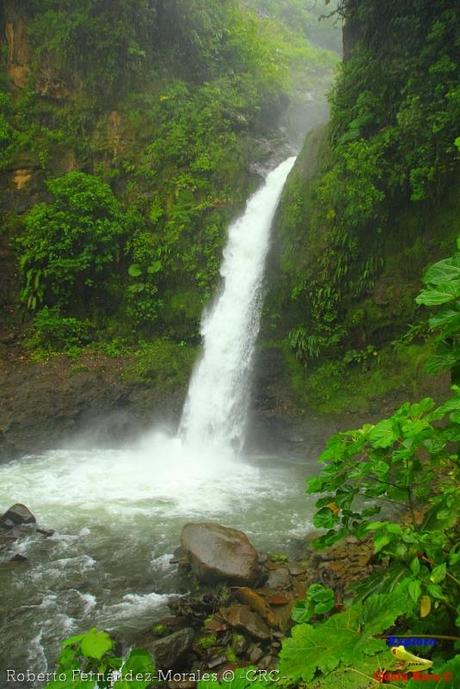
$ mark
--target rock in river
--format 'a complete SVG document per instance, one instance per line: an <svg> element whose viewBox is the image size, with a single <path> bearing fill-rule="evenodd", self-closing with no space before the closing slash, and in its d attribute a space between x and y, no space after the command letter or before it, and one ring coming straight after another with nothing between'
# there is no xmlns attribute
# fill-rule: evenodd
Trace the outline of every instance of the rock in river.
<svg viewBox="0 0 460 689"><path fill-rule="evenodd" d="M253 583L259 575L258 553L243 532L214 523L192 523L184 526L181 536L181 545L194 572L200 581L207 583L215 583L223 580L229 583L243 585Z"/></svg>
<svg viewBox="0 0 460 689"><path fill-rule="evenodd" d="M18 526L32 524L36 524L36 519L27 507L21 503L17 503L8 509L0 518L0 528L7 529L12 529Z"/></svg>

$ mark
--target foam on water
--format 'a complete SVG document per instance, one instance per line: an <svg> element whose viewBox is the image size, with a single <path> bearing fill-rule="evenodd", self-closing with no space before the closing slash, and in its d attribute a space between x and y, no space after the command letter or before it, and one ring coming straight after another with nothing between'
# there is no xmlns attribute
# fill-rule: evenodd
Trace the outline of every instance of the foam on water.
<svg viewBox="0 0 460 689"><path fill-rule="evenodd" d="M180 441L156 434L129 450L56 450L40 456L29 457L0 466L0 505L5 507L17 501L28 504L42 526L56 529L56 533L48 538L36 533L11 545L1 556L4 562L17 553L27 557L30 563L0 567L3 613L0 619L0 667L30 667L42 672L45 657L52 668L61 638L95 625L127 635L151 626L152 620L166 614L168 598L181 592L170 554L178 546L182 526L189 521L212 520L244 530L258 548L284 549L288 537L308 532L310 509L304 494L303 480L306 470L305 462L266 457L239 458L226 454L190 454Z"/></svg>

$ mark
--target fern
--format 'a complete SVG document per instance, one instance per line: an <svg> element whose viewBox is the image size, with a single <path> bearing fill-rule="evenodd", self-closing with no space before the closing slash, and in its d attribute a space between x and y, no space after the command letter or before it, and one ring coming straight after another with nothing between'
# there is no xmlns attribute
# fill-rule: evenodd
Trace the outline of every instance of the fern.
<svg viewBox="0 0 460 689"><path fill-rule="evenodd" d="M397 618L408 611L413 605L408 596L401 593L371 595L365 602L353 605L344 612L334 615L317 627L307 624L300 624L293 628L292 637L284 641L280 656L280 671L283 676L287 676L294 681L303 680L310 683L317 671L327 675L341 665L345 667L356 666L370 656L374 656L387 650L385 641L374 637L393 625Z"/></svg>

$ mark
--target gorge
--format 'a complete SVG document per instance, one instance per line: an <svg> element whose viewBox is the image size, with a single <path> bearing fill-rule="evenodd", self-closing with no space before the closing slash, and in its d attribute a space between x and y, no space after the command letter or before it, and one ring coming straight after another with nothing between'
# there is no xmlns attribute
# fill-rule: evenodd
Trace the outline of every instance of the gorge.
<svg viewBox="0 0 460 689"><path fill-rule="evenodd" d="M102 670L96 689L151 689L147 680L136 686L108 677L108 669L168 667L172 670L216 670L216 679L198 682L198 689L226 689L225 672L237 673L230 689L252 689L247 667L280 672L287 687L369 689L395 668L407 674L407 689L422 689L413 669L421 665L441 689L457 689L460 668L457 650L460 575L458 489L460 346L460 6L453 0L387 0L70 0L5 0L0 6L0 475L0 688L6 668L64 671L64 679L46 689L83 689L65 674L83 669ZM252 577L205 578L184 543L185 524L219 558L233 539L250 553ZM440 642L414 661L386 640L419 635ZM45 684L13 680L4 689L37 689ZM276 689L276 681L264 678L255 689ZM167 689L195 689L195 680L185 681Z"/></svg>

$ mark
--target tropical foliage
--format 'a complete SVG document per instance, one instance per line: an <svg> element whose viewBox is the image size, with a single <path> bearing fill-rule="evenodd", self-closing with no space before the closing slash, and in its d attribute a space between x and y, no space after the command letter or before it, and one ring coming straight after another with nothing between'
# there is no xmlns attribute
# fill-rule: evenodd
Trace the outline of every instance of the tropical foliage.
<svg viewBox="0 0 460 689"><path fill-rule="evenodd" d="M382 605L382 612L394 618L382 620L381 632L392 626L396 618L409 630L421 634L445 634L455 638L456 627L460 626L459 590L460 586L460 554L459 550L460 512L457 499L460 481L458 446L460 438L460 390L454 385L452 397L438 407L430 398L414 404L406 403L389 418L353 431L342 432L330 439L320 459L326 465L318 476L308 481L308 493L321 493L314 518L314 526L327 531L315 540L318 548L330 546L348 535L373 539L375 560L383 565L375 574L360 584L358 597L344 613L335 614L317 627L302 623L293 629L292 639L285 641L281 654L281 666L288 675L310 681L317 670L327 679L339 664L358 669L353 686L360 686L359 673L365 674L365 657L385 651L385 644L365 646L379 617L374 605ZM458 337L460 324L446 317L451 303L458 299L456 289L458 253L454 257L440 261L428 269L423 278L427 286L418 297L419 303L442 308L429 322L437 333L441 348L436 360L445 356L447 366L455 363L443 349L446 341ZM353 645L348 656L348 641L341 636L343 630L348 634ZM452 678L439 686L454 686ZM367 605L373 610L366 623ZM311 656L304 652L311 648ZM318 686L329 686L320 681Z"/></svg>
<svg viewBox="0 0 460 689"><path fill-rule="evenodd" d="M373 540L375 572L346 593L345 604L338 607L334 590L318 584L310 586L305 597L294 605L291 616L295 624L289 637L283 639L276 678L282 677L284 686L298 686L300 682L319 689L341 686L345 689L364 689L379 684L388 672L405 677L405 686L417 689L428 679L436 679L438 689L454 689L460 667L460 658L451 647L460 626L459 590L460 586L460 511L458 500L460 477L458 451L460 436L460 390L454 385L452 396L439 406L428 398L414 404L406 403L389 418L357 430L342 432L331 438L320 458L324 466L319 476L308 480L308 493L320 494L313 524L326 532L314 541L317 548L328 547L347 536ZM438 336L440 350L436 357L450 357L443 349L444 343L458 337L460 324L448 316L454 300L458 300L457 254L430 267L423 277L426 285L417 300L440 310L430 321ZM112 650L112 642L105 632L92 631L64 642L58 669L67 669L67 664L98 661ZM432 659L420 658L398 646L390 653L387 638L395 627L398 635L426 636L445 641L446 646L435 652ZM247 689L251 686L277 686L272 675L250 682L248 668L237 670L231 682L200 681L200 689ZM126 663L148 662L143 651L132 651ZM111 667L124 668L121 660L109 656L103 666L105 673ZM392 686L401 686L398 680L392 681Z"/></svg>
<svg viewBox="0 0 460 689"><path fill-rule="evenodd" d="M145 650L134 648L125 657L120 657L116 652L116 645L113 639L105 632L92 628L86 632L69 638L61 643L61 651L55 672L55 678L46 685L46 689L82 689L90 685L99 689L129 689L146 689L152 685L155 677L155 664L150 654Z"/></svg>
<svg viewBox="0 0 460 689"><path fill-rule="evenodd" d="M226 227L258 180L249 174L250 163L267 155L258 137L278 138L273 123L287 104L287 93L294 97L300 75L303 87L324 92L324 77L330 76L337 57L310 42L303 31L304 25L317 19L306 15L292 33L278 17L261 17L254 9L239 1L183 0L118 0L109 4L93 0L76 3L50 0L30 3L27 9L27 83L18 90L11 90L6 79L0 81L0 146L2 167L24 167L35 171L24 203L36 202L24 216L22 210L7 213L3 232L15 240L22 280L21 300L32 311L59 308L62 317L95 322L90 337L105 340L121 337L135 344L142 338L161 335L175 342L197 340L200 310L215 286Z"/></svg>
<svg viewBox="0 0 460 689"><path fill-rule="evenodd" d="M460 17L458 5L451 2L431 3L424 0L406 4L367 0L360 2L340 2L340 13L346 17L345 44L346 57L331 96L331 121L322 141L315 170L310 151L319 148L314 139L308 140L297 170L286 189L280 220L281 276L273 291L275 308L287 315L281 319L282 330L302 364L314 368L316 359L338 361L348 349L371 346L380 348L400 336L407 325L418 320L413 301L421 269L430 259L434 232L447 242L449 233L460 231L454 217L451 227L433 228L433 217L440 216L449 202L444 190L458 169L458 152L455 145L460 114L459 63L457 58Z"/></svg>

